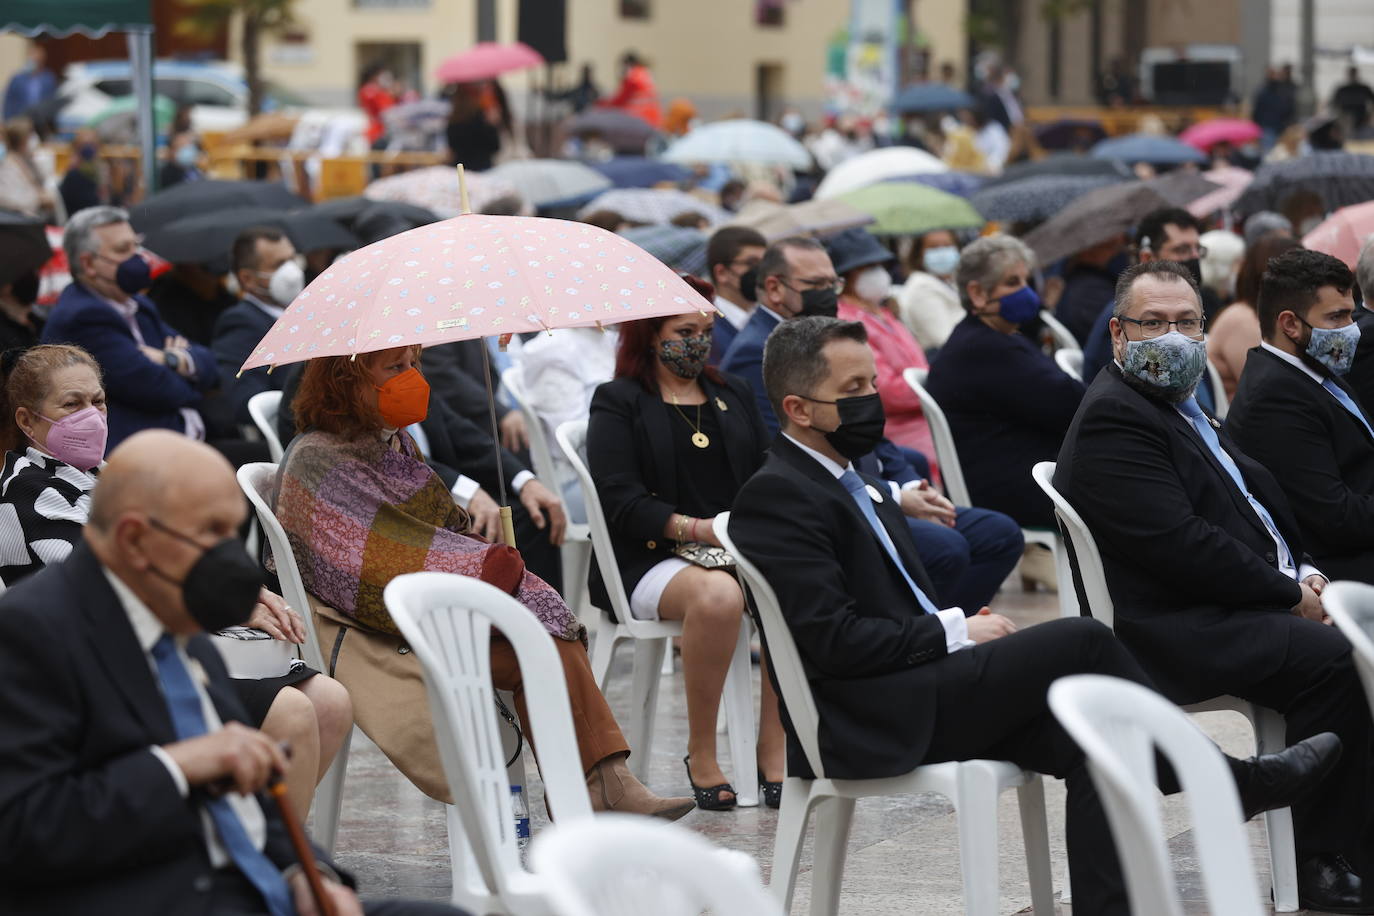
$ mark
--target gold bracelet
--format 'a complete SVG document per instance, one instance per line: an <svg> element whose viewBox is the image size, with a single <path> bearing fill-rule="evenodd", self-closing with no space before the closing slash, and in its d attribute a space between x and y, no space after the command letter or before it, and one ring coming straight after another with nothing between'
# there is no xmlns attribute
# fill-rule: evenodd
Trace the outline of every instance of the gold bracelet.
<svg viewBox="0 0 1374 916"><path fill-rule="evenodd" d="M678 543L683 543L683 536L686 523L686 516L681 514L677 515L676 532L675 538Z"/></svg>

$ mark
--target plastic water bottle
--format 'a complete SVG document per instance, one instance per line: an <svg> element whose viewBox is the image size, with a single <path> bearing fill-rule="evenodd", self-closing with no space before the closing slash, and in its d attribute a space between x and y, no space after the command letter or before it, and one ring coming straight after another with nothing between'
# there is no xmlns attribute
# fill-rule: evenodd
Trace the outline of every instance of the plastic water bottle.
<svg viewBox="0 0 1374 916"><path fill-rule="evenodd" d="M515 835L519 858L522 866L528 866L528 849L530 842L530 823L529 812L523 787L519 785L511 785L510 790L515 826Z"/></svg>

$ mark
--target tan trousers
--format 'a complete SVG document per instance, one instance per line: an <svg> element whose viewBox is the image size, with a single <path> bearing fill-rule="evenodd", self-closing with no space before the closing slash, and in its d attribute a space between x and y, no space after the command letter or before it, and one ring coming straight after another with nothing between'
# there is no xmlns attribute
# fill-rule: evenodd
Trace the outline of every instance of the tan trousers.
<svg viewBox="0 0 1374 916"><path fill-rule="evenodd" d="M379 746L394 765L425 794L446 804L452 801L435 741L421 663L401 637L360 629L328 606L310 600L322 654L332 676L345 685L352 699L356 724ZM581 642L554 639L567 687L576 738L584 773L609 756L628 752L628 745L593 677L587 652ZM534 741L525 700L522 675L512 645L493 632L491 651L492 680L497 689L512 691L522 729L533 750Z"/></svg>

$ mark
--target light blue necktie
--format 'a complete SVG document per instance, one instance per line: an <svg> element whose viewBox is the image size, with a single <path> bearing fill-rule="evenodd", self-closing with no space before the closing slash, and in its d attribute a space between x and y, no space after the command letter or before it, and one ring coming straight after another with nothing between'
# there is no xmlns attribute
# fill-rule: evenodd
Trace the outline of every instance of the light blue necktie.
<svg viewBox="0 0 1374 916"><path fill-rule="evenodd" d="M1188 417L1195 429L1221 465L1226 469L1236 485L1259 517L1280 548L1280 566L1290 566L1296 569L1296 559L1278 529L1270 513L1251 493L1238 466L1221 446L1216 432L1194 398L1190 397L1177 406Z"/></svg>
<svg viewBox="0 0 1374 916"><path fill-rule="evenodd" d="M1373 438L1374 430L1354 400L1337 384L1331 378L1323 379L1322 387L1332 394L1341 405L1361 422Z"/></svg>
<svg viewBox="0 0 1374 916"><path fill-rule="evenodd" d="M881 523L872 504L872 500L861 477L851 469L844 472L839 479L859 507L879 541L902 575L923 611L928 614L936 614L938 609L925 593L919 588L907 571L887 531Z"/></svg>
<svg viewBox="0 0 1374 916"><path fill-rule="evenodd" d="M245 828L225 798L212 798L203 803L211 815L221 840L234 864L262 895L272 916L293 916L296 912L288 887L280 871L252 842ZM184 740L206 734L208 730L202 710L200 696L169 634L165 634L153 645L152 652L178 739Z"/></svg>

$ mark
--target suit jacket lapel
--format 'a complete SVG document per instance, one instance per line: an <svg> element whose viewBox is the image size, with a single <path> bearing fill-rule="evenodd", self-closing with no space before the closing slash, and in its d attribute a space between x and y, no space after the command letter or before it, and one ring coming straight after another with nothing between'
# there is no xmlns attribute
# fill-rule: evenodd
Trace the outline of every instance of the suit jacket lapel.
<svg viewBox="0 0 1374 916"><path fill-rule="evenodd" d="M1166 422L1170 423L1210 465L1216 474L1220 476L1224 482L1224 488L1240 515L1267 538L1271 535L1245 496L1235 484L1228 470L1224 467L1189 421L1179 413L1173 405L1161 403L1160 408L1166 412ZM1216 430L1221 447L1235 460L1234 456L1221 438L1220 430Z"/></svg>

